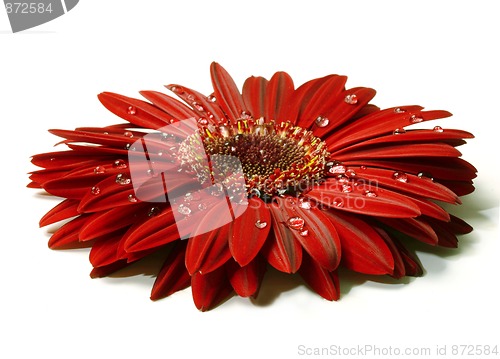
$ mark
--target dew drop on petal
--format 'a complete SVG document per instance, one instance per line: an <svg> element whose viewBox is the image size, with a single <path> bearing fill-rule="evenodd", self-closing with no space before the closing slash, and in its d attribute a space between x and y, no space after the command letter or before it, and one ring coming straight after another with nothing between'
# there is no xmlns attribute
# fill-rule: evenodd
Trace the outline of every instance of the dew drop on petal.
<svg viewBox="0 0 500 359"><path fill-rule="evenodd" d="M360 167L361 170L366 170L367 168L367 167L363 165L361 166Z"/></svg>
<svg viewBox="0 0 500 359"><path fill-rule="evenodd" d="M128 201L132 203L136 203L138 201L136 197L132 194L129 194L128 197Z"/></svg>
<svg viewBox="0 0 500 359"><path fill-rule="evenodd" d="M118 174L116 177L115 182L120 185L127 185L131 183L131 179L127 176L124 174Z"/></svg>
<svg viewBox="0 0 500 359"><path fill-rule="evenodd" d="M344 205L343 200L340 198L336 199L333 203L333 207L334 206L338 208L342 208Z"/></svg>
<svg viewBox="0 0 500 359"><path fill-rule="evenodd" d="M441 126L435 126L433 129L434 133L435 132L441 133L445 131L444 130Z"/></svg>
<svg viewBox="0 0 500 359"><path fill-rule="evenodd" d="M226 138L230 136L230 132L228 127L224 125L220 126L219 127L219 132L222 136Z"/></svg>
<svg viewBox="0 0 500 359"><path fill-rule="evenodd" d="M97 195L101 193L99 192L101 192L99 187L95 186L91 188L91 192L93 195Z"/></svg>
<svg viewBox="0 0 500 359"><path fill-rule="evenodd" d="M212 94L208 96L207 99L207 100L211 102L215 102L216 100L216 98L214 94Z"/></svg>
<svg viewBox="0 0 500 359"><path fill-rule="evenodd" d="M255 223L255 225L258 229L262 229L266 227L267 226L267 222L258 220Z"/></svg>
<svg viewBox="0 0 500 359"><path fill-rule="evenodd" d="M427 172L419 172L417 176L421 179L425 179L433 181L434 180L431 174Z"/></svg>
<svg viewBox="0 0 500 359"><path fill-rule="evenodd" d="M321 116L318 116L315 121L315 122L317 126L322 128L327 126L329 123L329 119L325 117Z"/></svg>
<svg viewBox="0 0 500 359"><path fill-rule="evenodd" d="M393 133L395 135L405 134L406 132L407 131L403 128L398 128L394 130Z"/></svg>
<svg viewBox="0 0 500 359"><path fill-rule="evenodd" d="M343 165L334 165L329 168L328 172L332 174L342 174L346 173L347 168Z"/></svg>
<svg viewBox="0 0 500 359"><path fill-rule="evenodd" d="M298 217L292 217L287 220L287 226L292 229L297 230L298 230L302 229L305 223L304 219L300 217L296 216Z"/></svg>
<svg viewBox="0 0 500 359"><path fill-rule="evenodd" d="M181 204L180 204L177 210L179 213L187 216L187 215L191 214L192 211L191 210L187 205Z"/></svg>
<svg viewBox="0 0 500 359"><path fill-rule="evenodd" d="M117 159L119 160L115 160L113 164L113 167L119 169L124 169L128 167L127 162L121 159Z"/></svg>
<svg viewBox="0 0 500 359"><path fill-rule="evenodd" d="M364 194L366 197L370 197L372 198L377 197L377 194L375 192L367 190L367 191L364 192Z"/></svg>
<svg viewBox="0 0 500 359"><path fill-rule="evenodd" d="M205 118L199 118L198 120L198 124L203 125L203 126L208 125L208 120Z"/></svg>
<svg viewBox="0 0 500 359"><path fill-rule="evenodd" d="M127 137L132 138L134 136L132 132L128 131L126 131L125 133L124 131L124 136Z"/></svg>
<svg viewBox="0 0 500 359"><path fill-rule="evenodd" d="M401 182L406 183L408 182L408 176L403 172L395 172L393 175L393 179L394 179Z"/></svg>
<svg viewBox="0 0 500 359"><path fill-rule="evenodd" d="M207 205L203 203L200 203L198 206L198 210L201 211L203 211L207 209Z"/></svg>
<svg viewBox="0 0 500 359"><path fill-rule="evenodd" d="M344 100L347 104L351 104L352 105L357 104L358 100L357 96L354 94L350 94L345 96Z"/></svg>
<svg viewBox="0 0 500 359"><path fill-rule="evenodd" d="M347 184L343 184L345 185L342 185L342 192L347 193L353 192L352 191L353 189L351 185Z"/></svg>
<svg viewBox="0 0 500 359"><path fill-rule="evenodd" d="M410 123L414 124L416 123L420 123L424 120L423 119L421 116L413 115L410 118Z"/></svg>
<svg viewBox="0 0 500 359"><path fill-rule="evenodd" d="M205 110L205 109L201 104L194 102L192 103L194 104L192 104L195 109L200 112L204 112Z"/></svg>
<svg viewBox="0 0 500 359"><path fill-rule="evenodd" d="M161 211L159 207L151 207L153 208L149 208L151 209L149 210L147 215L150 217L154 217L160 214Z"/></svg>
<svg viewBox="0 0 500 359"><path fill-rule="evenodd" d="M352 177L351 178L356 176L356 172L354 170L350 169L346 171L346 174L348 177Z"/></svg>
<svg viewBox="0 0 500 359"><path fill-rule="evenodd" d="M309 231L306 229L299 232L299 234L300 236L305 237L309 235Z"/></svg>
<svg viewBox="0 0 500 359"><path fill-rule="evenodd" d="M406 112L406 110L399 107L397 108L395 108L394 111L396 113L402 113Z"/></svg>
<svg viewBox="0 0 500 359"><path fill-rule="evenodd" d="M133 106L129 106L127 110L127 113L130 115L135 115L136 113L136 108Z"/></svg>
<svg viewBox="0 0 500 359"><path fill-rule="evenodd" d="M310 201L303 199L301 199L299 205L299 207L303 209L310 210L312 207L312 205Z"/></svg>
<svg viewBox="0 0 500 359"><path fill-rule="evenodd" d="M213 196L217 197L221 196L224 192L223 187L220 183L215 184L214 188L212 188L210 194Z"/></svg>
<svg viewBox="0 0 500 359"><path fill-rule="evenodd" d="M106 172L106 169L105 168L101 166L97 166L96 168L95 166L94 173L97 174L102 174Z"/></svg>

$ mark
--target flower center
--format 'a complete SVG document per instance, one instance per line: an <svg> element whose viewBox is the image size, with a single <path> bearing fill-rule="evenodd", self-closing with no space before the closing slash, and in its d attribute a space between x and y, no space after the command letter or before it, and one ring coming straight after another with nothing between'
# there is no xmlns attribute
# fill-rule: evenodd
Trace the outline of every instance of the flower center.
<svg viewBox="0 0 500 359"><path fill-rule="evenodd" d="M270 196L277 194L302 192L314 183L324 177L326 161L329 155L324 142L314 136L312 132L286 122L277 124L260 119L256 121L252 119L240 120L235 125L225 125L217 127L210 126L205 128L201 134L204 148L211 159L212 169L225 172L232 156L238 158L244 173L246 185L248 193L261 197Z"/></svg>

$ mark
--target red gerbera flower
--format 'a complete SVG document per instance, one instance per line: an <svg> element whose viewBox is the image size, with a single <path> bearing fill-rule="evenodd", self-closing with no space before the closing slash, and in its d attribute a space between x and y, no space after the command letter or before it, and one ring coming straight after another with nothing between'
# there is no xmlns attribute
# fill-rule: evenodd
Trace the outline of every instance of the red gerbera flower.
<svg viewBox="0 0 500 359"><path fill-rule="evenodd" d="M144 101L112 93L101 93L98 98L106 108L128 122L105 127L49 131L62 138L69 150L36 155L31 162L44 169L31 173L31 186L66 199L41 218L41 226L68 219L48 241L51 248L91 247L92 277L105 276L155 252L164 253L166 257L152 290L151 299L159 299L191 285L195 305L201 310L210 309L235 292L243 297L256 295L268 265L287 273L299 273L308 285L325 299L339 299L338 266L369 275L418 276L423 272L417 257L404 245L414 239L434 246L457 247L457 234L469 233L471 227L441 207L439 202L460 203L459 197L472 192L476 168L460 158L457 147L473 136L467 132L437 127L430 129L404 129L413 124L451 116L447 111L425 111L419 106L402 106L382 110L369 103L376 93L370 88L345 88L346 76L332 75L310 81L295 89L289 74L277 72L269 81L261 77L247 78L241 95L230 75L216 62L210 67L214 93L208 97L188 88L175 85L166 86L183 101L158 92L143 90Z"/></svg>

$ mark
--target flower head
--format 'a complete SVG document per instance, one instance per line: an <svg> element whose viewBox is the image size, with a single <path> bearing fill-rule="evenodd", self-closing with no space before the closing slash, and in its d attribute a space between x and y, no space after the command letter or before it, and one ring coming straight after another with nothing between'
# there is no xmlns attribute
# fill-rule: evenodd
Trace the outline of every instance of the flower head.
<svg viewBox="0 0 500 359"><path fill-rule="evenodd" d="M404 245L413 239L434 246L457 247L457 235L469 232L472 228L462 220L448 213L439 203L460 203L459 197L472 192L476 169L462 158L456 147L474 136L464 131L440 128L412 129L410 125L451 116L447 111L425 111L419 106L401 106L382 110L369 103L376 93L370 88L345 88L346 76L331 75L309 81L295 89L292 79L285 72L278 72L269 81L259 76L246 79L241 93L228 73L218 63L212 63L211 74L214 93L208 96L179 85L166 86L182 100L155 91L142 91L145 101L104 92L98 96L103 106L127 122L106 127L51 130L70 149L33 156L32 163L43 168L32 173L30 185L66 199L41 218L40 226L67 220L48 241L51 248L91 247L92 277L105 276L154 253L164 254L165 259L152 290L151 299L159 299L191 285L195 305L201 310L210 309L234 293L243 296L256 296L268 265L286 273L299 273L307 284L325 299L339 299L338 267L342 266L354 271L371 275L420 276L423 272L416 255Z"/></svg>

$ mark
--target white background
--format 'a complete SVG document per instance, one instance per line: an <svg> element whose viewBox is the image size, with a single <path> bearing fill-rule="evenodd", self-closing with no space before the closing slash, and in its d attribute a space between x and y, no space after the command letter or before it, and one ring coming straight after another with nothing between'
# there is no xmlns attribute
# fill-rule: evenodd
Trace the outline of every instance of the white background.
<svg viewBox="0 0 500 359"><path fill-rule="evenodd" d="M498 54L498 10L495 1L225 1L81 1L71 12L49 23L18 34L11 33L6 14L0 10L0 117L2 129L1 213L1 237L0 352L1 358L106 358L196 358L295 358L300 356L299 346L316 347L369 345L434 349L447 345L447 357L452 357L452 345L499 345L499 320L498 151L498 91L500 58ZM226 67L240 86L248 75L271 76L275 70L290 72L297 85L315 77L337 72L349 76L348 85L374 87L379 93L373 102L382 107L419 104L429 109L447 109L455 116L438 124L450 128L461 128L477 135L461 151L479 170L475 194L463 198L464 206L452 209L475 227L474 233L461 238L461 248L454 251L425 251L419 255L427 271L424 277L404 283L385 284L351 275L343 280L341 301L331 303L319 298L296 280L274 274L263 283L262 296L256 303L236 297L209 313L199 313L192 303L190 289L154 303L148 299L153 275L137 273L127 278L89 279L88 250L54 251L47 249L48 229L38 229L38 219L59 201L27 188L30 155L49 151L58 139L45 131L50 128L72 129L77 126L101 126L119 122L100 105L95 95L104 90L135 96L140 89L162 90L163 84L180 83L210 94L209 65L214 59Z"/></svg>

